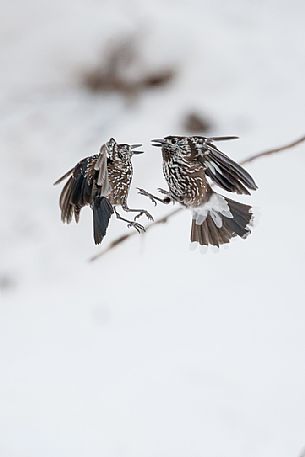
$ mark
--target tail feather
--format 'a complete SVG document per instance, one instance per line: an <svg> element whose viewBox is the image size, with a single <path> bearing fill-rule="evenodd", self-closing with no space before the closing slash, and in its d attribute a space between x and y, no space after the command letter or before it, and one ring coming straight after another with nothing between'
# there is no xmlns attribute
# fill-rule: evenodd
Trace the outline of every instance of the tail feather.
<svg viewBox="0 0 305 457"><path fill-rule="evenodd" d="M237 235L241 237L242 238L248 233L246 228L241 226L240 224L233 219L229 220L224 221L225 228L230 232L228 233L234 234L231 236L235 236Z"/></svg>
<svg viewBox="0 0 305 457"><path fill-rule="evenodd" d="M110 218L114 211L112 206L107 198L103 197L96 197L94 201L92 209L93 209L93 232L95 244L100 244L105 236L107 228L109 224Z"/></svg>
<svg viewBox="0 0 305 457"><path fill-rule="evenodd" d="M229 243L232 238L238 236L244 239L251 233L252 211L251 206L231 200L216 193L213 193L209 201L205 203L201 206L193 209L193 216L191 232L191 242L197 241L200 245L211 245L218 246Z"/></svg>
<svg viewBox="0 0 305 457"><path fill-rule="evenodd" d="M210 244L214 245L219 247L219 244L221 244L221 238L219 235L219 229L215 224L214 220L210 217L207 217L207 221L206 219L208 231L210 240Z"/></svg>
<svg viewBox="0 0 305 457"><path fill-rule="evenodd" d="M251 206L244 204L228 199L226 199L228 203L230 210L233 215L233 220L229 218L228 223L234 221L239 226L240 230L236 231L237 234L243 238L246 238L251 232L248 226L251 226L253 215ZM226 223L228 221L223 221Z"/></svg>
<svg viewBox="0 0 305 457"><path fill-rule="evenodd" d="M219 234L221 242L220 244L225 244L229 243L229 242L231 238L231 234L229 230L224 226L219 230Z"/></svg>
<svg viewBox="0 0 305 457"><path fill-rule="evenodd" d="M199 236L199 238L202 242L203 245L208 245L210 242L209 233L208 228L206 224L203 225L202 230L198 230L197 228L197 232Z"/></svg>

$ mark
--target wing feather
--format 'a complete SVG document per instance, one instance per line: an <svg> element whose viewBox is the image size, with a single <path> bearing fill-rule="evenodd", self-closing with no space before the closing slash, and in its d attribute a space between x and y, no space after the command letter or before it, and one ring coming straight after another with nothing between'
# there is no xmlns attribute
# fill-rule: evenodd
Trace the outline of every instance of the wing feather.
<svg viewBox="0 0 305 457"><path fill-rule="evenodd" d="M204 166L206 175L212 179L215 183L229 192L235 192L239 194L250 194L248 189L253 190L257 189L256 183L246 170L223 153L211 142L206 142L202 148L202 153L198 157L198 161Z"/></svg>

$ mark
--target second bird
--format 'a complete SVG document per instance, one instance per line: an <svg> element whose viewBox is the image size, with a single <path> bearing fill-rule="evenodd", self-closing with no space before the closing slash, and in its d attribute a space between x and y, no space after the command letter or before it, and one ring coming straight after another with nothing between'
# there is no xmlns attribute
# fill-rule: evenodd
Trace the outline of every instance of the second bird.
<svg viewBox="0 0 305 457"><path fill-rule="evenodd" d="M197 136L190 137L176 136L168 136L163 139L153 140L153 145L162 148L163 164L163 172L169 188L169 191L159 190L166 195L164 198L156 197L142 189L139 189L140 193L148 197L155 203L159 201L164 203L177 202L192 210L191 242L197 242L201 245L212 245L217 246L228 243L235 235L245 239L251 232L250 228L252 219L252 213L251 206L232 200L219 194L212 189L208 181L208 177L216 184L229 192L234 192L240 194L250 194L249 190L256 190L257 186L249 173L219 150L213 142L232 139L237 137L220 137L208 138Z"/></svg>

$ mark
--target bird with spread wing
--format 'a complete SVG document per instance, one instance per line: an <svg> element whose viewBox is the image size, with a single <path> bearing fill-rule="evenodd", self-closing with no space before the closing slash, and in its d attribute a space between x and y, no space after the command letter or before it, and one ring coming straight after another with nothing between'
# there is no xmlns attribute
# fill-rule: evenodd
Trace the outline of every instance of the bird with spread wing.
<svg viewBox="0 0 305 457"><path fill-rule="evenodd" d="M131 158L134 154L141 154L143 151L136 150L142 144L118 144L112 137L108 142L102 145L99 154L94 155L83 159L54 183L55 186L68 178L61 192L59 202L61 213L61 219L63 223L69 224L73 217L78 224L81 210L85 206L90 206L93 211L93 232L95 244L100 244L104 237L112 214L115 214L117 218L127 223L127 227L134 227L139 233L144 231L144 227L135 220L144 214L149 220L153 220L151 214L147 211L143 209L132 209L128 207L127 200L133 173ZM125 212L133 212L137 213L134 220L128 220L120 215L117 210L117 206L121 206Z"/></svg>
<svg viewBox="0 0 305 457"><path fill-rule="evenodd" d="M238 194L249 194L257 189L256 183L247 171L218 149L213 142L234 139L238 137L215 137L207 138L199 136L188 137L184 136L168 136L163 139L152 140L154 146L160 147L162 151L164 176L170 190L159 189L166 197L157 197L140 188L139 193L150 198L156 205L158 201L164 203L177 202L186 207L191 209L192 213L191 242L197 242L201 245L211 245L218 246L229 243L234 236L245 238L251 233L252 213L251 206L238 202L221 195L213 190L208 179L229 192L234 192Z"/></svg>

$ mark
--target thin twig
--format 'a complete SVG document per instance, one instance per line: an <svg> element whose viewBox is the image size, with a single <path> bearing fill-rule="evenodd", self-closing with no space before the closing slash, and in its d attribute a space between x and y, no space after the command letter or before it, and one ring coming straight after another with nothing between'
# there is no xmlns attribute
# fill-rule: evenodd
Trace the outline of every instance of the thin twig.
<svg viewBox="0 0 305 457"><path fill-rule="evenodd" d="M245 165L250 163L262 157L272 155L282 151L290 149L300 144L305 141L305 135L294 141L279 147L274 148L263 151L250 156L240 162L240 165Z"/></svg>
<svg viewBox="0 0 305 457"><path fill-rule="evenodd" d="M241 165L245 165L255 161L260 158L276 154L282 151L288 150L304 142L305 142L305 135L300 138L294 141L279 147L274 148L263 151L259 153L254 154L243 160L239 162ZM133 231L125 234L117 238L110 243L108 247L88 260L93 261L101 257L111 250L116 247L120 244L133 236L137 235L137 231ZM145 228L146 232L150 230L153 226L166 223L168 219L175 215L185 208L178 207L168 213L164 216L147 225Z"/></svg>
<svg viewBox="0 0 305 457"><path fill-rule="evenodd" d="M114 248L121 243L132 237L136 235L138 235L138 234L135 230L133 231L125 234L117 238L110 243L108 247L101 252L90 258L89 261L93 261L107 253L109 251ZM153 226L162 224L166 223L168 219L179 212L183 209L182 207L178 207L171 211L167 214L161 218L157 219L146 226L145 227L145 233Z"/></svg>

